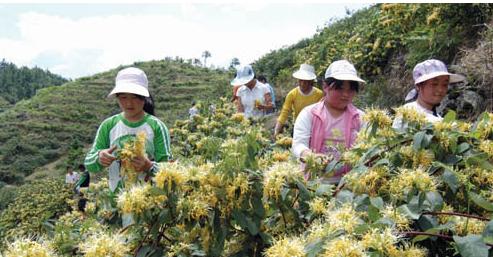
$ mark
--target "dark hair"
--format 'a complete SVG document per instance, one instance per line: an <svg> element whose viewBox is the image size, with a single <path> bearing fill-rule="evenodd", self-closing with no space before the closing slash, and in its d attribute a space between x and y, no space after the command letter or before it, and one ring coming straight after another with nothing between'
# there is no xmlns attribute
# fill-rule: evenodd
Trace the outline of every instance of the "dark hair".
<svg viewBox="0 0 493 257"><path fill-rule="evenodd" d="M334 83L334 88L337 89L342 89L344 80L338 80L334 78L330 77L325 79L326 84L329 86ZM350 84L350 89L356 91L354 92L359 92L359 83L356 81L348 80Z"/></svg>
<svg viewBox="0 0 493 257"><path fill-rule="evenodd" d="M139 99L144 100L144 105L143 110L147 113L153 115L155 115L155 110L154 102L153 98L151 94L149 94L149 97L145 97L140 95L135 94L133 94L139 98ZM116 96L118 97L120 94L121 93L117 93Z"/></svg>
<svg viewBox="0 0 493 257"><path fill-rule="evenodd" d="M263 75L258 75L257 80L261 81L262 82L267 82L267 80L265 76Z"/></svg>
<svg viewBox="0 0 493 257"><path fill-rule="evenodd" d="M78 167L79 170L85 170L85 166L82 164L81 163Z"/></svg>

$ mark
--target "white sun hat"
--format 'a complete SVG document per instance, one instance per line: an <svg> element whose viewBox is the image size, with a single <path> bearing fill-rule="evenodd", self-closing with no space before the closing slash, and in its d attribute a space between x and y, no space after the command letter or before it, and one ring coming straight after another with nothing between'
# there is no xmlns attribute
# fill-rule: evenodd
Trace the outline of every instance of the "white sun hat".
<svg viewBox="0 0 493 257"><path fill-rule="evenodd" d="M449 83L455 83L460 82L465 80L465 77L457 74L449 73L446 66L442 61L434 59L429 59L416 65L413 70L413 77L415 85L427 80L440 76L445 75L449 75Z"/></svg>
<svg viewBox="0 0 493 257"><path fill-rule="evenodd" d="M148 89L148 82L146 74L140 69L134 67L130 67L119 71L115 79L115 86L108 96L109 97L118 93L129 93L139 95L146 97L150 96Z"/></svg>
<svg viewBox="0 0 493 257"><path fill-rule="evenodd" d="M308 64L301 64L299 70L298 70L292 74L293 77L297 79L304 80L314 80L316 77L315 71L314 67Z"/></svg>
<svg viewBox="0 0 493 257"><path fill-rule="evenodd" d="M355 81L363 83L367 83L366 82L357 76L357 73L355 68L351 63L346 60L339 60L330 64L325 73L325 77L326 79L330 77L335 78L335 79L344 81L345 80Z"/></svg>
<svg viewBox="0 0 493 257"><path fill-rule="evenodd" d="M230 84L234 86L240 85L244 85L246 84L253 79L255 75L252 67L250 66L252 65L246 65L241 67L240 67L237 69L236 76L231 82Z"/></svg>

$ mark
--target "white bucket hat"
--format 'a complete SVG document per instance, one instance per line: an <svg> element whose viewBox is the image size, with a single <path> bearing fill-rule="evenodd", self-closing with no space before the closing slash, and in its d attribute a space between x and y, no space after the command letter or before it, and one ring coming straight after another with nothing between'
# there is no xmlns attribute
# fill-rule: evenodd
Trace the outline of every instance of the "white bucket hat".
<svg viewBox="0 0 493 257"><path fill-rule="evenodd" d="M416 65L413 70L413 77L415 85L427 80L434 78L438 76L447 75L449 76L449 83L455 83L460 82L465 80L465 77L457 74L449 73L446 66L442 61L434 59L429 59Z"/></svg>
<svg viewBox="0 0 493 257"><path fill-rule="evenodd" d="M325 73L325 77L326 79L330 77L335 78L335 79L344 81L345 80L355 81L363 83L367 83L366 82L357 76L357 73L355 68L351 63L346 60L339 60L330 64Z"/></svg>
<svg viewBox="0 0 493 257"><path fill-rule="evenodd" d="M129 93L139 95L146 97L150 96L148 89L148 82L146 74L141 70L137 68L133 67L129 67L119 71L115 79L115 86L108 96L109 97L115 94L120 93Z"/></svg>
<svg viewBox="0 0 493 257"><path fill-rule="evenodd" d="M308 64L301 64L299 70L298 70L292 74L293 77L300 80L314 80L316 77L315 71L314 67Z"/></svg>
<svg viewBox="0 0 493 257"><path fill-rule="evenodd" d="M253 79L255 75L252 67L250 66L252 65L246 65L241 67L240 67L237 69L236 76L231 82L230 84L234 86L241 85L243 85L247 83Z"/></svg>

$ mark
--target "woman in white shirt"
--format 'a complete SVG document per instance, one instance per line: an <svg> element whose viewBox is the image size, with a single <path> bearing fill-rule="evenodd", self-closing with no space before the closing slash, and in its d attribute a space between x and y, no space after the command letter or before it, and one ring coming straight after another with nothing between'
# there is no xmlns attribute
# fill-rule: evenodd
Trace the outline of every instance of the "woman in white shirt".
<svg viewBox="0 0 493 257"><path fill-rule="evenodd" d="M442 120L442 118L436 111L436 107L439 106L443 98L447 95L449 83L457 83L465 80L465 77L461 75L449 73L444 63L438 60L430 59L415 65L413 72L413 76L415 87L406 97L406 101L410 100L413 101L408 103L403 106L415 109L416 111L425 115L427 121L434 123ZM398 117L394 120L393 127L396 128L401 128L405 125L400 117Z"/></svg>
<svg viewBox="0 0 493 257"><path fill-rule="evenodd" d="M265 115L267 111L273 109L271 94L269 88L265 84L261 83L255 79L255 75L251 66L249 64L238 69L235 79L231 80L231 85L236 86L240 86L236 93L237 99L236 103L237 107L239 113L244 113L245 117L260 117Z"/></svg>

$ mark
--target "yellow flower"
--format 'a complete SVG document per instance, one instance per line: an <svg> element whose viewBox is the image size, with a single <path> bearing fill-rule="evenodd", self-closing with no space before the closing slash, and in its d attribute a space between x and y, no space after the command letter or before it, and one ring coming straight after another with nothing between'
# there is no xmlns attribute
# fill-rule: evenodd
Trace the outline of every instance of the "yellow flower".
<svg viewBox="0 0 493 257"><path fill-rule="evenodd" d="M391 205L387 205L381 212L382 216L385 218L391 219L396 225L397 229L401 230L408 230L410 227L410 220L397 209Z"/></svg>
<svg viewBox="0 0 493 257"><path fill-rule="evenodd" d="M166 189L169 193L172 189L173 185L178 189L182 187L184 182L187 180L185 172L183 167L176 162L171 163L165 163L161 164L159 170L154 177L157 187L164 189Z"/></svg>
<svg viewBox="0 0 493 257"><path fill-rule="evenodd" d="M134 213L139 214L148 209L153 207L153 203L151 200L150 193L151 187L148 183L143 185L136 185L132 186L129 190L123 191L118 195L117 202L117 206L121 209L123 213Z"/></svg>
<svg viewBox="0 0 493 257"><path fill-rule="evenodd" d="M236 113L232 115L231 118L232 120L237 122L241 122L245 120L245 117L243 113Z"/></svg>
<svg viewBox="0 0 493 257"><path fill-rule="evenodd" d="M277 145L285 147L291 147L292 143L292 138L290 137L282 137L280 138L276 141L276 143Z"/></svg>
<svg viewBox="0 0 493 257"><path fill-rule="evenodd" d="M327 208L325 215L325 220L328 226L330 226L336 229L341 229L345 230L349 234L353 233L355 228L363 222L360 217L361 215L353 209L353 207L349 204L345 204L338 208Z"/></svg>
<svg viewBox="0 0 493 257"><path fill-rule="evenodd" d="M281 152L277 151L273 153L272 157L274 161L281 162L287 161L289 159L290 153L291 152L287 151Z"/></svg>
<svg viewBox="0 0 493 257"><path fill-rule="evenodd" d="M79 249L84 253L84 257L99 257L103 256L108 257L122 257L126 256L130 254L130 248L125 242L124 237L120 234L114 234L98 233L92 235L86 240L80 244Z"/></svg>
<svg viewBox="0 0 493 257"><path fill-rule="evenodd" d="M429 173L419 168L415 170L401 169L398 175L392 178L389 184L389 192L391 196L401 200L405 193L414 188L422 192L432 192L436 191L437 183L433 177Z"/></svg>
<svg viewBox="0 0 493 257"><path fill-rule="evenodd" d="M451 218L454 221L455 225L455 231L457 235L461 236L465 236L471 234L482 234L483 231L486 225L486 223L487 222L476 219L464 217L455 216Z"/></svg>
<svg viewBox="0 0 493 257"><path fill-rule="evenodd" d="M395 245L398 241L398 237L392 233L391 228L385 228L382 232L377 229L372 229L364 235L361 242L363 246L367 249L373 249L378 251L382 253L388 253L386 254L397 252L397 249Z"/></svg>
<svg viewBox="0 0 493 257"><path fill-rule="evenodd" d="M320 256L327 257L366 257L367 255L364 250L364 249L359 241L352 239L347 236L341 236L329 242L325 245L325 252Z"/></svg>
<svg viewBox="0 0 493 257"><path fill-rule="evenodd" d="M309 206L312 213L317 214L317 215L322 214L326 211L327 207L327 204L325 200L319 197L317 197L315 198L309 202Z"/></svg>
<svg viewBox="0 0 493 257"><path fill-rule="evenodd" d="M375 124L380 128L390 127L392 123L392 119L388 116L388 112L387 111L374 108L370 108L366 110L365 109L365 113L362 118L365 122L367 122L371 124Z"/></svg>
<svg viewBox="0 0 493 257"><path fill-rule="evenodd" d="M299 181L303 181L303 177L298 165L294 163L290 162L280 162L275 164L269 169L265 172L264 177L264 196L270 198L279 199L280 194L282 189L286 184L291 183L297 180Z"/></svg>
<svg viewBox="0 0 493 257"><path fill-rule="evenodd" d="M365 193L371 196L376 196L387 182L388 172L388 167L384 166L371 167L368 171L360 174L352 172L345 176L347 183L348 187L358 194L362 194Z"/></svg>
<svg viewBox="0 0 493 257"><path fill-rule="evenodd" d="M490 159L493 159L493 141L489 140L484 140L480 142L479 149L487 154Z"/></svg>
<svg viewBox="0 0 493 257"><path fill-rule="evenodd" d="M300 239L296 238L281 238L283 239L276 240L272 246L266 250L264 255L267 257L288 257L286 256L295 257L301 257L306 256L303 243Z"/></svg>
<svg viewBox="0 0 493 257"><path fill-rule="evenodd" d="M57 256L49 245L49 244L43 242L41 243L32 240L27 238L20 238L11 243L7 246L7 250L3 253L5 257L48 257Z"/></svg>
<svg viewBox="0 0 493 257"><path fill-rule="evenodd" d="M396 117L398 117L402 118L403 122L414 123L420 126L424 125L427 121L425 115L416 111L414 108L406 107L400 107L395 109L396 111Z"/></svg>
<svg viewBox="0 0 493 257"><path fill-rule="evenodd" d="M139 173L135 169L132 163L132 159L136 157L141 157L146 155L145 149L146 137L146 133L143 131L139 131L136 135L135 139L129 141L124 144L123 148L119 150L119 155L121 162L121 175L124 179L126 185L134 184L137 180Z"/></svg>

